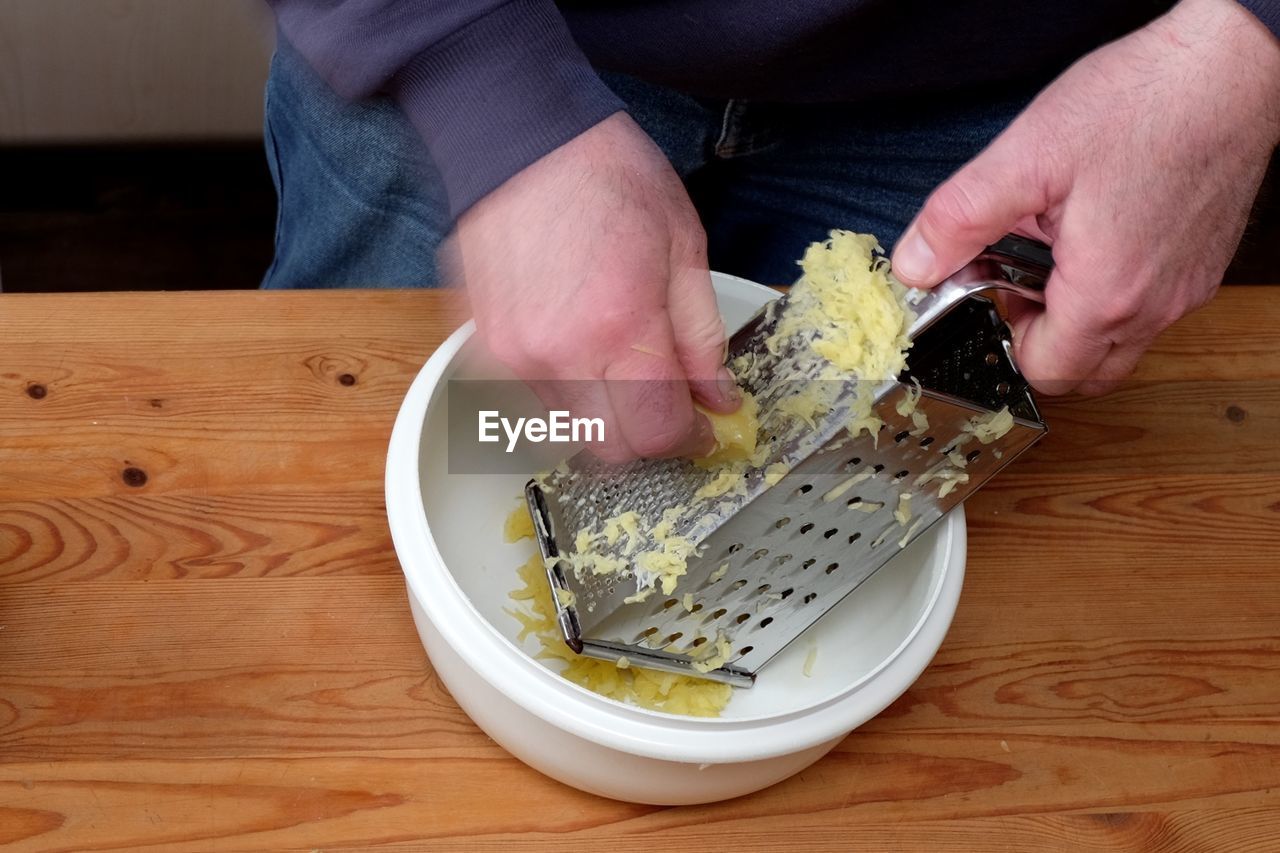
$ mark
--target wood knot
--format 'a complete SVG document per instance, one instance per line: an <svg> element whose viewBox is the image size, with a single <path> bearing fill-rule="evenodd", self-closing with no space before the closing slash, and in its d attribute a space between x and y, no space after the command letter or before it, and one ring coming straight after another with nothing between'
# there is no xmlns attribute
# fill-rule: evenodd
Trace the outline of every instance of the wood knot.
<svg viewBox="0 0 1280 853"><path fill-rule="evenodd" d="M125 484L131 487L137 488L146 484L148 480L148 475L142 469L135 467L126 467L122 473L122 479Z"/></svg>
<svg viewBox="0 0 1280 853"><path fill-rule="evenodd" d="M47 389L45 385L37 383L33 383L27 386L26 392L31 399L39 400L44 399L47 395Z"/></svg>
<svg viewBox="0 0 1280 853"><path fill-rule="evenodd" d="M163 404L163 400L160 398L153 398L148 401L150 406L157 409L162 408Z"/></svg>
<svg viewBox="0 0 1280 853"><path fill-rule="evenodd" d="M350 387L357 383L356 376L350 373L343 373L338 376L338 381L341 385Z"/></svg>
<svg viewBox="0 0 1280 853"><path fill-rule="evenodd" d="M1227 406L1226 413L1227 419L1234 423L1241 423L1247 418L1247 411L1236 405Z"/></svg>

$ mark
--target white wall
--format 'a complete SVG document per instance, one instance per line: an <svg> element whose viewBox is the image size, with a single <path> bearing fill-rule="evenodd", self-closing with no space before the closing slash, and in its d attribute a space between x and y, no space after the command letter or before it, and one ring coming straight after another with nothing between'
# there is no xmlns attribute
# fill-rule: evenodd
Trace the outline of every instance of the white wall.
<svg viewBox="0 0 1280 853"><path fill-rule="evenodd" d="M0 0L0 143L81 142L210 139L238 139L261 135L262 93L272 41L270 16L261 0Z"/></svg>

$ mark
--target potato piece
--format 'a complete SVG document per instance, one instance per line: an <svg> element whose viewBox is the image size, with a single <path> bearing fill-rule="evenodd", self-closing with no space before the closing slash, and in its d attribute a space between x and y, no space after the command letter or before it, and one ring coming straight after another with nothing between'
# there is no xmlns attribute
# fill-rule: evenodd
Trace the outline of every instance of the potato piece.
<svg viewBox="0 0 1280 853"><path fill-rule="evenodd" d="M750 460L756 451L759 423L757 402L751 394L744 392L742 405L735 413L726 415L709 411L699 404L695 404L695 408L707 417L711 424L716 441L716 448L710 455L694 461L699 467L708 468L731 462Z"/></svg>

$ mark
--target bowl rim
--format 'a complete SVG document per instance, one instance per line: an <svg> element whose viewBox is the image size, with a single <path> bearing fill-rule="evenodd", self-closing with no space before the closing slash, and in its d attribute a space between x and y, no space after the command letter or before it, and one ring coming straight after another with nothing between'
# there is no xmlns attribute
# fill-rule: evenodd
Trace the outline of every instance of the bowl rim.
<svg viewBox="0 0 1280 853"><path fill-rule="evenodd" d="M938 527L945 560L919 618L892 653L855 681L804 706L779 713L735 718L696 718L645 709L605 697L565 679L533 657L485 619L452 575L432 535L419 483L424 419L432 402L441 391L443 375L476 329L472 320L458 328L433 352L410 386L395 421L388 450L385 491L388 524L408 589L443 639L473 672L517 705L555 727L603 746L645 757L685 763L727 763L767 759L808 749L854 730L902 695L925 669L940 646L956 610L965 568L967 533L962 506L947 515ZM741 278L713 272L713 279L776 297L778 292Z"/></svg>

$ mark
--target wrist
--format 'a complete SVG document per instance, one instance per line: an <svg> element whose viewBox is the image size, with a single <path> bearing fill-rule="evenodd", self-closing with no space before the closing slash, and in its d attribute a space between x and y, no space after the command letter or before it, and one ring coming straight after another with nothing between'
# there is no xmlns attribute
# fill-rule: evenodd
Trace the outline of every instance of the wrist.
<svg viewBox="0 0 1280 853"><path fill-rule="evenodd" d="M1223 87L1223 98L1239 102L1269 127L1273 146L1280 138L1280 39L1249 9L1238 0L1181 0L1169 12L1151 24L1170 48L1193 52L1192 63L1204 71L1212 71L1227 81Z"/></svg>

